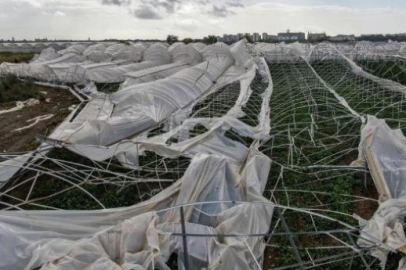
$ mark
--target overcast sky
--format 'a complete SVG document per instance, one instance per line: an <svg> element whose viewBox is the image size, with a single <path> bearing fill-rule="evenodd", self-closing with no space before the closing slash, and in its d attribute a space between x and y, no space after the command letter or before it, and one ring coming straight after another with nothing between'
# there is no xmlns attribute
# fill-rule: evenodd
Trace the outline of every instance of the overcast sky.
<svg viewBox="0 0 406 270"><path fill-rule="evenodd" d="M93 39L116 38L122 39L153 38L164 39L169 34L174 34L182 38L188 37L199 38L211 34L220 35L227 33L265 32L272 34L289 29L293 31L315 32L324 31L329 35L344 34L379 33L393 33L406 32L406 0L400 0L241 0L0 0L0 39L9 39L13 36L17 39L29 39L46 37L51 38L85 39L89 37Z"/></svg>

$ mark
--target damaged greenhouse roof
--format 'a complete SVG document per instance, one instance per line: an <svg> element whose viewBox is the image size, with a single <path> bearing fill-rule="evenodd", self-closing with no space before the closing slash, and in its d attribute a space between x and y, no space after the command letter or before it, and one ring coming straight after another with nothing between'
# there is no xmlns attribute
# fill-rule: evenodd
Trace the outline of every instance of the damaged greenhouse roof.
<svg viewBox="0 0 406 270"><path fill-rule="evenodd" d="M386 259L389 252L405 252L406 240L403 230L404 204L403 164L406 160L403 109L405 89L404 44L289 44L248 44L243 40L230 46L220 43L212 45L175 43L170 46L163 44L74 44L60 51L50 48L45 49L28 64L4 63L0 65L0 74L13 74L21 78L31 78L46 85L60 85L80 98L80 104L52 133L36 136L42 143L38 150L25 153L2 153L0 167L0 203L2 207L0 218L0 269L288 269L326 267L337 269L390 267L398 263Z"/></svg>

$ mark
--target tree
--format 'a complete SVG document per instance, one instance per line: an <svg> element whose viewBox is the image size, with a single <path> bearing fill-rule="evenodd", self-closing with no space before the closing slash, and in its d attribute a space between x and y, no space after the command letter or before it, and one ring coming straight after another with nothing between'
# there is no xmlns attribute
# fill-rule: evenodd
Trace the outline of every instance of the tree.
<svg viewBox="0 0 406 270"><path fill-rule="evenodd" d="M170 45L179 41L178 37L174 35L168 35L167 38L167 43L170 44Z"/></svg>
<svg viewBox="0 0 406 270"><path fill-rule="evenodd" d="M208 44L213 44L217 42L218 41L216 36L212 35L207 36L209 37L204 37L203 39L203 43Z"/></svg>
<svg viewBox="0 0 406 270"><path fill-rule="evenodd" d="M250 35L249 34L245 34L244 37L247 41L249 43L253 43L253 41Z"/></svg>
<svg viewBox="0 0 406 270"><path fill-rule="evenodd" d="M185 38L185 40L184 38L182 42L186 44L192 43L195 41L191 38Z"/></svg>

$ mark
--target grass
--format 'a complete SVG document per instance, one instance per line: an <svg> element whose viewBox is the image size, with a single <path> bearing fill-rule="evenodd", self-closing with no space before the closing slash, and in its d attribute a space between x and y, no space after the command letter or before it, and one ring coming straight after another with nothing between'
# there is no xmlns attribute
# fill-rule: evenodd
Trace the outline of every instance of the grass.
<svg viewBox="0 0 406 270"><path fill-rule="evenodd" d="M31 60L34 56L36 54L32 53L0 53L0 64L4 62L12 63L16 63L27 62Z"/></svg>
<svg viewBox="0 0 406 270"><path fill-rule="evenodd" d="M399 59L395 58L388 60L363 60L357 61L357 64L363 68L366 71L376 76L384 79L388 79L399 83L406 86L406 61L403 59Z"/></svg>

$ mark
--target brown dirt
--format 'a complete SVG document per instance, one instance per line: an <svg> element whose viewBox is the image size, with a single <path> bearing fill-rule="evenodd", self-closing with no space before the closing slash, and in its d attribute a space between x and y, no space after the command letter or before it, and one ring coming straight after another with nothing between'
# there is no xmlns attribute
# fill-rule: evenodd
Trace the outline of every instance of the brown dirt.
<svg viewBox="0 0 406 270"><path fill-rule="evenodd" d="M266 247L264 254L263 269L270 269L275 268L275 258L279 257L280 255L280 254L270 247Z"/></svg>
<svg viewBox="0 0 406 270"><path fill-rule="evenodd" d="M0 114L0 152L20 152L34 150L39 146L39 142L35 139L36 135L40 134L44 135L49 134L68 116L70 112L68 109L72 104L79 104L79 100L68 91L66 90L52 88L40 86L36 86L36 91L44 91L48 93L43 95L44 99L51 98L50 102L42 101L39 105L26 107L18 111ZM29 125L27 121L36 117L46 115L49 114L54 114L53 118L43 121L41 121L31 128L20 131L13 131L16 129ZM0 103L0 110L5 110L16 106L16 102L9 102L7 103Z"/></svg>
<svg viewBox="0 0 406 270"><path fill-rule="evenodd" d="M356 203L356 214L357 214L364 219L368 220L371 219L375 212L378 208L379 205L378 202L372 201L363 200ZM374 199L379 199L379 195L373 182L371 175L368 172L367 177L367 186L365 187L361 190L355 190L355 195L357 196L366 197Z"/></svg>

